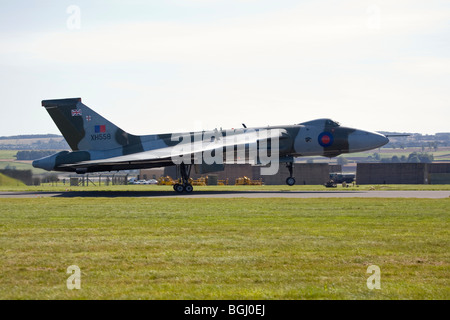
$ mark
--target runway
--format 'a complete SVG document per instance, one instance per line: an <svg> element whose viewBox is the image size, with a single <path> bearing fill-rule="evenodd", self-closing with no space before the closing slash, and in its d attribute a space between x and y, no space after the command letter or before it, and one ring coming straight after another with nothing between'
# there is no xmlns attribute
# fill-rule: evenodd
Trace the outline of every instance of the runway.
<svg viewBox="0 0 450 320"><path fill-rule="evenodd" d="M75 198L117 198L121 197L158 198L419 198L438 199L450 197L450 191L199 191L188 194L179 194L172 191L66 191L64 192L0 192L0 198Z"/></svg>

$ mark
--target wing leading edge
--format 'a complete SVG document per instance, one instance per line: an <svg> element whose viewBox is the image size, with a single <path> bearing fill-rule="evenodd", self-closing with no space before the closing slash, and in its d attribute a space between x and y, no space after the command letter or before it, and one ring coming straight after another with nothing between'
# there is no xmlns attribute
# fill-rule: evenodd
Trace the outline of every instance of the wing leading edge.
<svg viewBox="0 0 450 320"><path fill-rule="evenodd" d="M244 150L263 142L272 141L276 138L279 139L285 139L289 134L283 129L271 129L262 134L255 130L242 130L242 133L232 134L234 135L223 136L221 132L212 132L207 135L209 139L198 141L192 141L192 135L188 134L180 134L174 135L174 140L177 141L177 136L183 140L188 140L188 142L181 141L176 145L115 157L103 158L99 155L98 159L64 164L60 167L81 168L98 167L100 166L115 167L119 166L163 164L165 163L176 164L176 161L181 161L192 160L192 158L201 156L204 158L204 153L213 154L225 153L232 151L234 156L235 150ZM96 152L91 152L94 157Z"/></svg>

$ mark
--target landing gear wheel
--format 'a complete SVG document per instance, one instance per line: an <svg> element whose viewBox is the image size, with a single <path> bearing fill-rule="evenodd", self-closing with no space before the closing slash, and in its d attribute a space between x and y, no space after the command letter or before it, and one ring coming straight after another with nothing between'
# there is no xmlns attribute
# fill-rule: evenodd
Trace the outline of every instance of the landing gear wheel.
<svg viewBox="0 0 450 320"><path fill-rule="evenodd" d="M296 182L294 177L288 177L286 180L286 184L289 186L293 186Z"/></svg>
<svg viewBox="0 0 450 320"><path fill-rule="evenodd" d="M183 185L179 184L175 184L174 186L174 190L178 193L182 193L185 189Z"/></svg>
<svg viewBox="0 0 450 320"><path fill-rule="evenodd" d="M184 189L187 193L191 193L193 191L193 187L192 185L188 183L188 185L187 183L184 187Z"/></svg>
<svg viewBox="0 0 450 320"><path fill-rule="evenodd" d="M293 176L293 172L294 162L292 161L286 163L286 167L288 168L290 176L286 179L286 184L289 186L293 186L295 183L296 182L294 177Z"/></svg>
<svg viewBox="0 0 450 320"><path fill-rule="evenodd" d="M173 186L174 191L178 193L182 193L186 190L186 193L190 193L193 191L193 187L189 182L189 178L191 169L191 165L186 165L182 163L176 167L179 174L180 178L177 183Z"/></svg>

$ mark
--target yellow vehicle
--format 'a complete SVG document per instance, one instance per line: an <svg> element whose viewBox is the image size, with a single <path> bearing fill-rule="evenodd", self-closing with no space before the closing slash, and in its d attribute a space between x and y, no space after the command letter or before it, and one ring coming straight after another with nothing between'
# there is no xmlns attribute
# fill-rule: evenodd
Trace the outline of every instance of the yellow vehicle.
<svg viewBox="0 0 450 320"><path fill-rule="evenodd" d="M245 176L244 177L236 179L235 185L263 185L262 179L261 178L257 180L252 180L249 178Z"/></svg>
<svg viewBox="0 0 450 320"><path fill-rule="evenodd" d="M218 180L218 185L228 185L229 183L228 177L227 179L223 180Z"/></svg>
<svg viewBox="0 0 450 320"><path fill-rule="evenodd" d="M175 183L175 182L171 177L167 176L166 177L162 177L158 178L158 181L157 185L174 185Z"/></svg>
<svg viewBox="0 0 450 320"><path fill-rule="evenodd" d="M195 180L191 178L189 179L189 183L193 186L205 186L207 185L207 181L206 178L202 177L201 177L197 179L195 179Z"/></svg>

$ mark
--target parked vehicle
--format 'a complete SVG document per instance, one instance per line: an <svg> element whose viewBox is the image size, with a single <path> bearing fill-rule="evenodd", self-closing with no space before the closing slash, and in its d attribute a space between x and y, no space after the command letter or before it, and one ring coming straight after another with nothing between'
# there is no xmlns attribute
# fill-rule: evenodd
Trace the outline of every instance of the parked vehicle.
<svg viewBox="0 0 450 320"><path fill-rule="evenodd" d="M128 184L136 184L137 179L133 177L134 178L130 178L128 181Z"/></svg>
<svg viewBox="0 0 450 320"><path fill-rule="evenodd" d="M347 174L337 173L333 173L331 174L330 175L330 180L332 180L336 183L344 183L342 182L351 183L355 180L355 174Z"/></svg>

